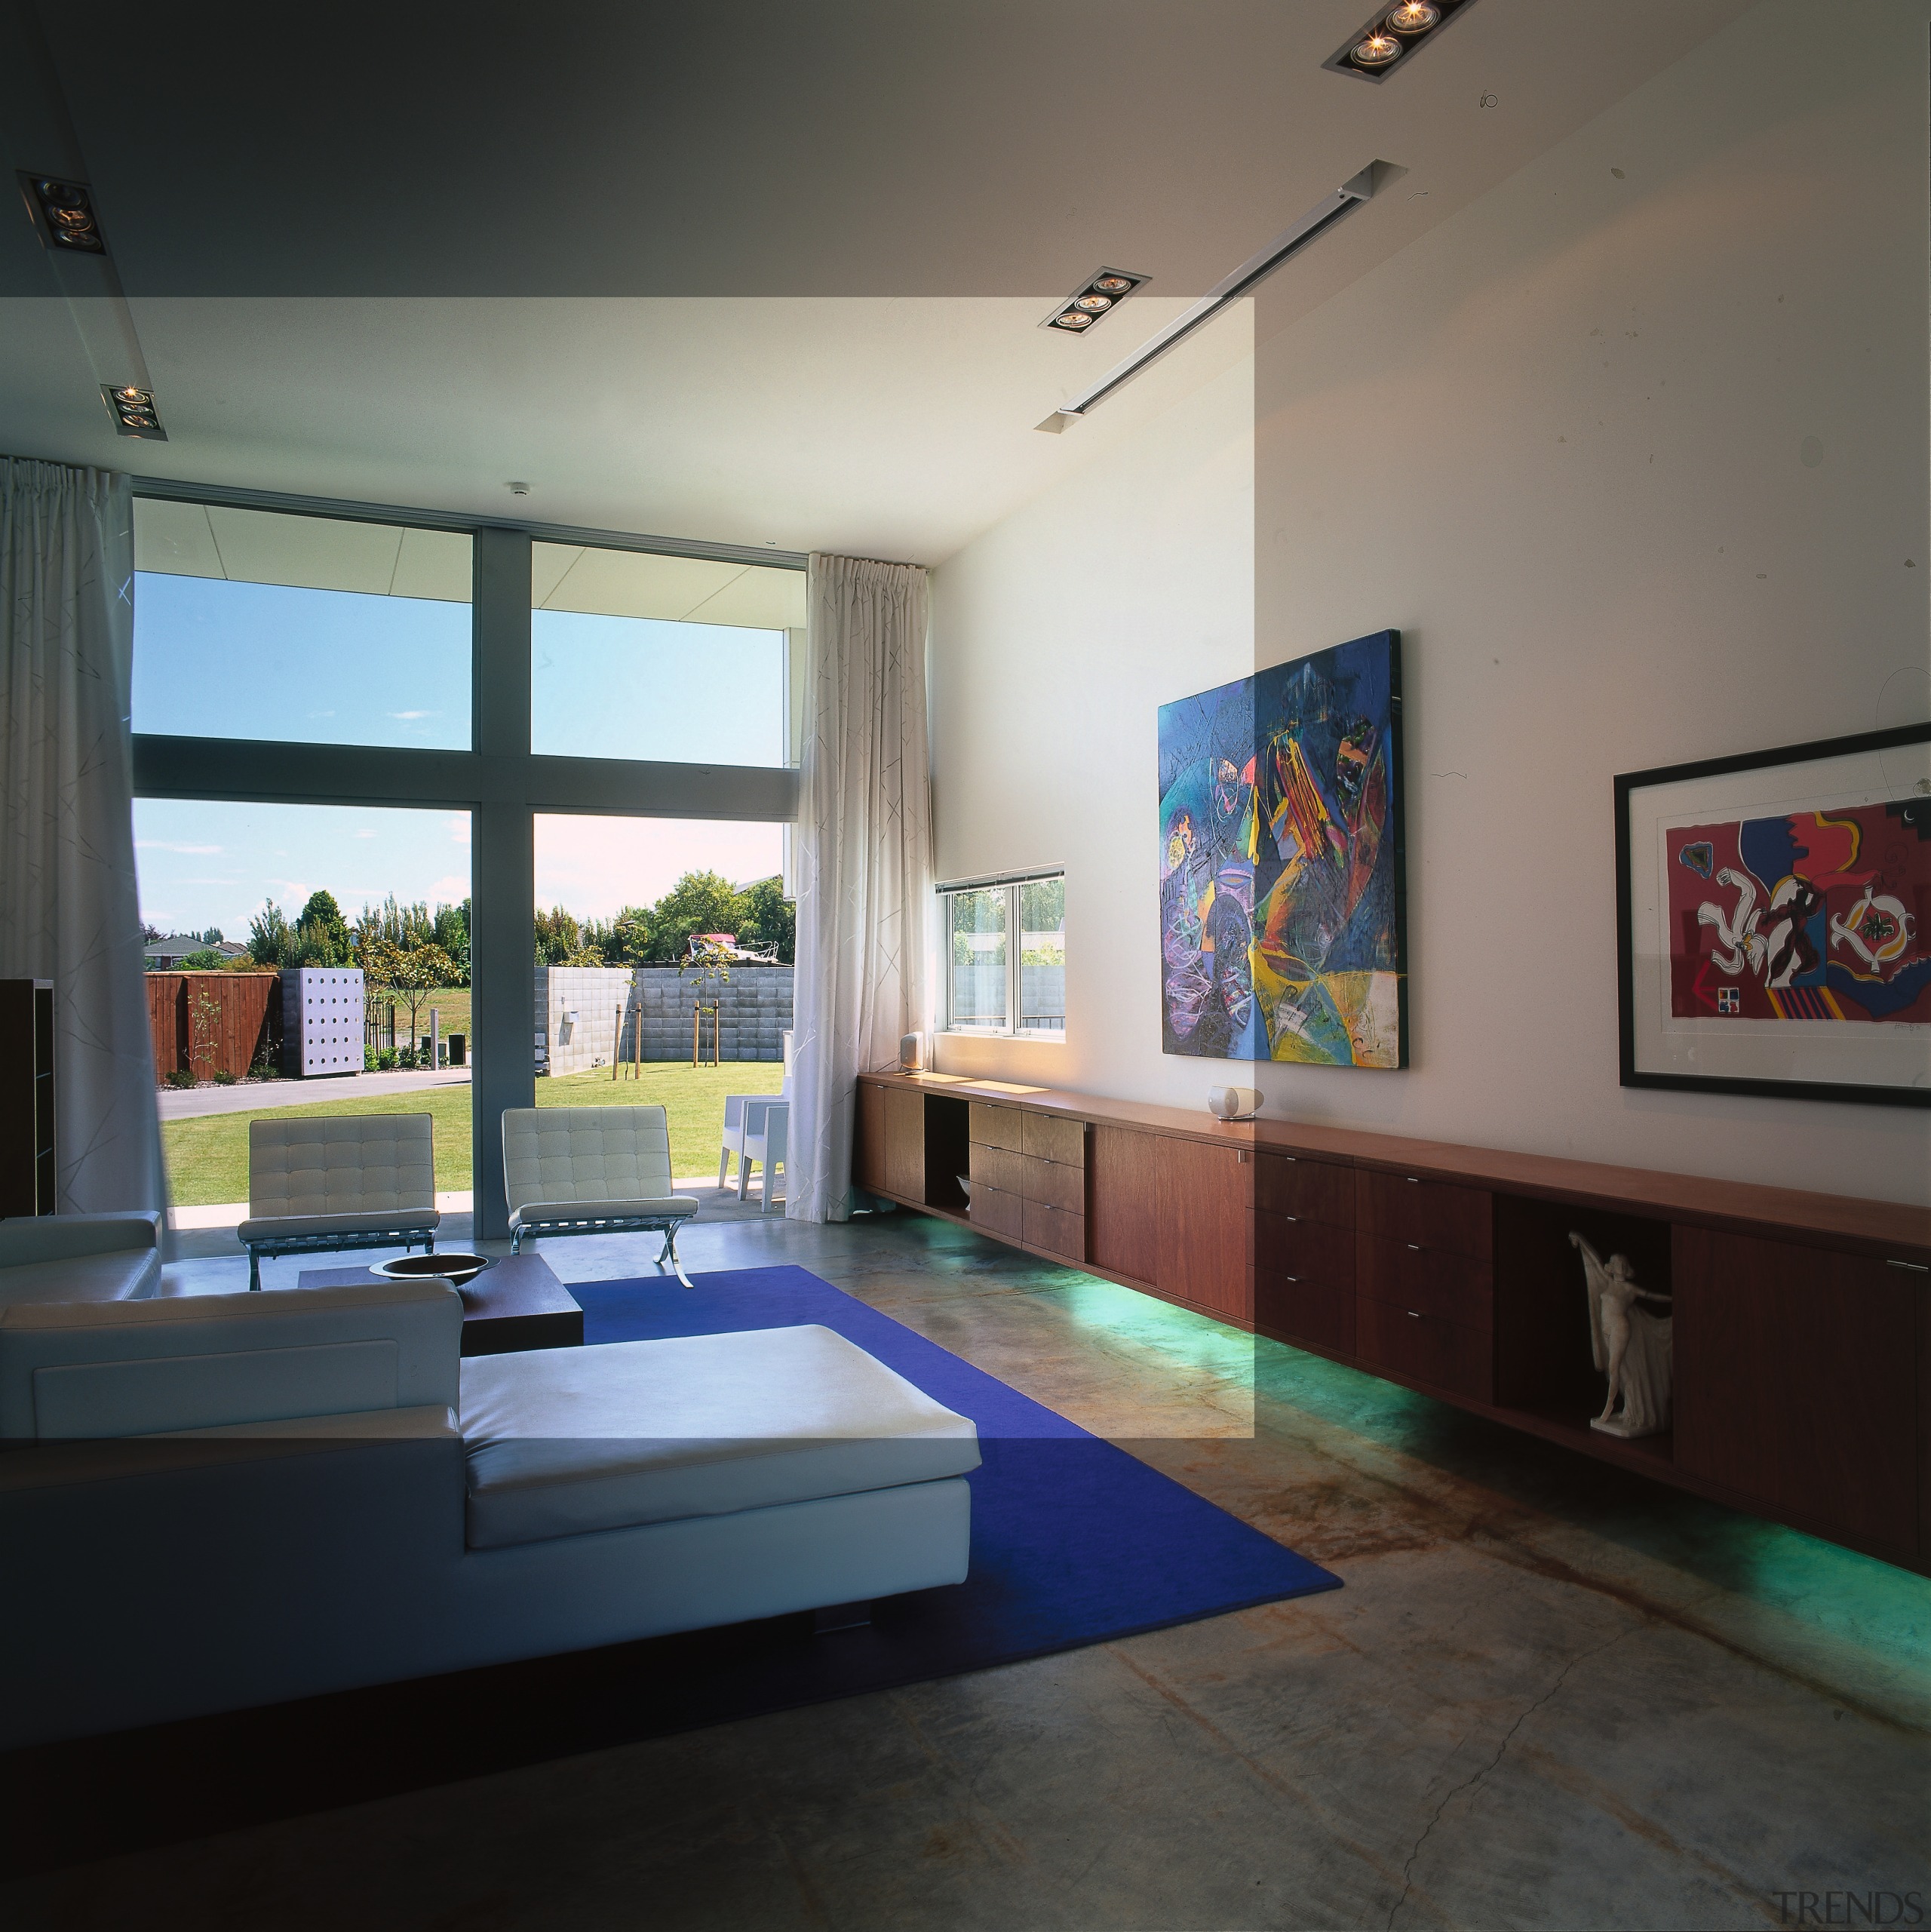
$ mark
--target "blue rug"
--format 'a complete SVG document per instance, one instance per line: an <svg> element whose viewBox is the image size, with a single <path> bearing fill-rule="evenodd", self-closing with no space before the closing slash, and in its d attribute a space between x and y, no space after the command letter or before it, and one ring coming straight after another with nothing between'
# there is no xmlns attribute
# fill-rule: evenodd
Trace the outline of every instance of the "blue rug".
<svg viewBox="0 0 1931 1932"><path fill-rule="evenodd" d="M775 1648L761 1691L740 1681L728 1702L741 1709L803 1702L987 1667L1340 1586L1340 1580L1152 1468L800 1267L789 1266L698 1275L695 1292L655 1279L572 1288L585 1310L586 1344L818 1323L839 1332L978 1427L984 1464L973 1475L972 1568L964 1585L910 1594L879 1605L871 1627Z"/></svg>

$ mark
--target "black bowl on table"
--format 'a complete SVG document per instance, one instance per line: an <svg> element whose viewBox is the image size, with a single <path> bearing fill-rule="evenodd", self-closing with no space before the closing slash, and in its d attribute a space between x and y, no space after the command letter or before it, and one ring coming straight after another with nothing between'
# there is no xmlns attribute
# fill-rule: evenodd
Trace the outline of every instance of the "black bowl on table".
<svg viewBox="0 0 1931 1932"><path fill-rule="evenodd" d="M399 1280L440 1279L447 1281L462 1295L477 1276L490 1265L490 1258L470 1253L407 1255L371 1266L372 1275Z"/></svg>

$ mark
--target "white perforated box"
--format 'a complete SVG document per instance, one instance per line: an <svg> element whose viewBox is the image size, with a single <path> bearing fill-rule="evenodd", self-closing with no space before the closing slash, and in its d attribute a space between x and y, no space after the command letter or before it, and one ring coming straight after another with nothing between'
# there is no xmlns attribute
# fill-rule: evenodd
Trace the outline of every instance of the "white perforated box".
<svg viewBox="0 0 1931 1932"><path fill-rule="evenodd" d="M284 969L281 975L284 1072L292 1077L356 1074L364 1068L365 987L361 969L305 967Z"/></svg>

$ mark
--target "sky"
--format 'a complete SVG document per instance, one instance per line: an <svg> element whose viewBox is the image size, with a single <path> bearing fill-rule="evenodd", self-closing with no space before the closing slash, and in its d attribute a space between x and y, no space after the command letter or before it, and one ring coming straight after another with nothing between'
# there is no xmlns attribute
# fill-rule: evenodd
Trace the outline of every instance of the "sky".
<svg viewBox="0 0 1931 1932"><path fill-rule="evenodd" d="M132 721L136 732L467 750L471 740L469 604L142 572L137 573ZM540 754L772 766L786 762L784 632L542 610L532 612L532 749Z"/></svg>
<svg viewBox="0 0 1931 1932"><path fill-rule="evenodd" d="M142 572L137 574L132 721L136 732L459 749L470 745L470 607L468 604ZM332 892L348 918L392 892L401 901L458 902L470 893L470 827L467 812L143 800L134 805L142 918L168 933L220 928L228 938L245 941L250 919L272 898L291 917L318 886ZM784 633L539 610L533 613L533 750L547 754L774 766L784 762ZM775 824L571 817L536 820L536 903L597 919L659 898L686 870L714 870L740 883L780 872L782 831Z"/></svg>
<svg viewBox="0 0 1931 1932"><path fill-rule="evenodd" d="M140 799L134 803L136 850L143 920L170 933L220 928L228 938L245 941L250 919L270 897L292 918L318 886L330 890L349 919L392 892L401 902L456 903L470 893L469 815L459 812ZM782 828L766 823L539 815L536 822L536 904L564 905L580 918L609 918L625 905L654 903L687 871L713 869L740 884L781 871Z"/></svg>

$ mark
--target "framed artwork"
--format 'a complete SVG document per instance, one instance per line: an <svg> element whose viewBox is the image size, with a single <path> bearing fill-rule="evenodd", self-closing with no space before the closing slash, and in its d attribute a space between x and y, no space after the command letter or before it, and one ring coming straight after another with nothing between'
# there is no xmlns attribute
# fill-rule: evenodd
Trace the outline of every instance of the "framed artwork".
<svg viewBox="0 0 1931 1932"><path fill-rule="evenodd" d="M1931 725L1923 724L1616 777L1621 1078L1623 1084L1931 1106Z"/></svg>
<svg viewBox="0 0 1931 1932"><path fill-rule="evenodd" d="M1164 1051L1177 1055L1380 1069L1407 1065L1408 1041L1399 633L1387 630L1159 708L1161 994Z"/></svg>

